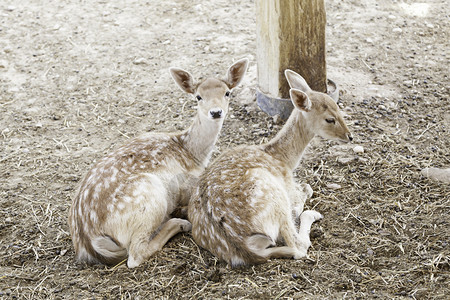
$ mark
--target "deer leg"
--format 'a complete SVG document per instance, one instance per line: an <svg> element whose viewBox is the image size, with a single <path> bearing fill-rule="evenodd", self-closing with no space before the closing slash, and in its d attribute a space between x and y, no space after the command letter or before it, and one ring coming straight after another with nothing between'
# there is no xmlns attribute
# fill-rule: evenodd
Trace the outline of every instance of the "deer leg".
<svg viewBox="0 0 450 300"><path fill-rule="evenodd" d="M297 184L295 187L295 193L293 201L290 203L293 203L293 216L296 221L298 220L303 211L305 202L312 196L313 192L313 191L310 185L306 183L300 183L302 184Z"/></svg>
<svg viewBox="0 0 450 300"><path fill-rule="evenodd" d="M265 257L270 258L290 258L295 257L298 251L294 248L286 246L281 246L283 247L275 247L264 249L263 253Z"/></svg>
<svg viewBox="0 0 450 300"><path fill-rule="evenodd" d="M295 228L294 221L290 218L287 219L285 223L280 227L281 235L285 242L288 247L291 247L297 250L296 254L294 255L294 259L298 259L306 256L308 250L311 245L310 237L309 236L312 223L324 217L321 214L312 210L308 210L303 212L300 216L300 228L298 233Z"/></svg>
<svg viewBox="0 0 450 300"><path fill-rule="evenodd" d="M267 258L291 258L295 255L297 250L294 248L285 246L283 247L270 247L275 245L271 238L266 235L262 234L255 234L246 239L246 243L249 250L260 256Z"/></svg>
<svg viewBox="0 0 450 300"><path fill-rule="evenodd" d="M306 252L310 245L304 243L308 241L303 240L299 233L296 230L294 222L292 218L286 218L286 222L281 226L280 231L282 237L287 247L291 248L295 250L293 255L292 255L294 259L299 259L306 256Z"/></svg>
<svg viewBox="0 0 450 300"><path fill-rule="evenodd" d="M306 253L308 249L311 245L310 236L310 230L313 222L317 221L323 218L323 217L319 212L312 210L305 210L300 216L300 224L299 233L298 233L301 243L302 247L303 245L302 251Z"/></svg>
<svg viewBox="0 0 450 300"><path fill-rule="evenodd" d="M190 231L192 226L190 222L182 219L172 218L162 225L160 231L152 238L154 239L149 240L149 233L147 232L138 235L131 243L129 250L129 255L128 259L127 264L129 268L133 268L139 266L140 264L162 248L173 236L180 232L185 232Z"/></svg>
<svg viewBox="0 0 450 300"><path fill-rule="evenodd" d="M311 197L313 193L313 191L310 185L306 183L301 183L300 185L303 191L306 195L306 199L312 198Z"/></svg>

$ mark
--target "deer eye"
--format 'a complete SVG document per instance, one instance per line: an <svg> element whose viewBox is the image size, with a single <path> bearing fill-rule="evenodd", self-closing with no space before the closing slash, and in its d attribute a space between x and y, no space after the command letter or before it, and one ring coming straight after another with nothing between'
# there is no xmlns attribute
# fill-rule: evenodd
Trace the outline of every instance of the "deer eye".
<svg viewBox="0 0 450 300"><path fill-rule="evenodd" d="M327 123L334 124L335 124L335 119L333 118L327 118L329 119L325 119Z"/></svg>
<svg viewBox="0 0 450 300"><path fill-rule="evenodd" d="M225 94L226 97L229 97L230 95L230 91L227 91Z"/></svg>
<svg viewBox="0 0 450 300"><path fill-rule="evenodd" d="M202 100L202 97L199 95L196 96L196 97L198 101Z"/></svg>

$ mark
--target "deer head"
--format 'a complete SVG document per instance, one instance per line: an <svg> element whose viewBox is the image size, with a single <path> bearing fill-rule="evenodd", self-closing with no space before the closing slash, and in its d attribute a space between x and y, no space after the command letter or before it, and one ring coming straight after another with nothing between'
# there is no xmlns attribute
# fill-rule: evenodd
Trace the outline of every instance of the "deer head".
<svg viewBox="0 0 450 300"><path fill-rule="evenodd" d="M349 142L353 140L353 138L343 118L337 105L329 95L314 91L310 87L302 76L291 70L286 70L285 75L291 88L290 93L291 100L295 108L301 111L309 126L312 132L326 139L336 140L344 142Z"/></svg>
<svg viewBox="0 0 450 300"><path fill-rule="evenodd" d="M240 83L247 69L248 63L248 59L245 58L238 61L229 67L227 72L226 79L209 78L203 81L204 82L195 83L192 75L187 71L177 68L170 68L170 72L174 80L182 90L193 95L198 103L198 114L201 121L216 122L222 123L228 111L229 101L232 89Z"/></svg>

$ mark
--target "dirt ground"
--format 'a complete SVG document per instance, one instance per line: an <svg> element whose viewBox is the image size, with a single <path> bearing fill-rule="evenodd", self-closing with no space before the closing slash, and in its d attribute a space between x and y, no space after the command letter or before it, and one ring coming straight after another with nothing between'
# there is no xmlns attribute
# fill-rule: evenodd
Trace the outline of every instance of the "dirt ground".
<svg viewBox="0 0 450 300"><path fill-rule="evenodd" d="M340 102L355 138L353 145L341 145L315 138L296 173L298 180L309 183L315 192L307 207L320 211L326 218L313 226L310 259L296 260L277 259L254 267L231 269L194 244L190 234L178 235L158 254L138 268L87 266L76 263L67 223L68 210L79 181L96 160L127 139L148 131L172 131L187 128L195 111L195 101L180 91L169 76L168 67L176 66L189 70L197 77L225 74L226 68L236 59L248 57L251 63L245 82L234 92L231 108L217 146L217 153L235 145L265 142L282 128L256 106L253 94L256 87L255 1L220 0L126 1L86 1L82 0L40 1L2 0L0 7L0 299L170 299L179 298L212 299L292 299L381 298L445 299L449 296L450 185L431 181L419 173L425 167L450 167L449 44L449 9L445 1L327 0L327 73L341 88ZM364 147L364 153L355 154L352 149L356 144Z"/></svg>

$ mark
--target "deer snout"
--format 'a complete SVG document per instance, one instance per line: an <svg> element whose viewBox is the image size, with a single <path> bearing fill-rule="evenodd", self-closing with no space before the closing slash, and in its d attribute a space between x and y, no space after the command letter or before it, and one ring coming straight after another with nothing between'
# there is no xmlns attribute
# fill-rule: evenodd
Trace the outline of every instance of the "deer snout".
<svg viewBox="0 0 450 300"><path fill-rule="evenodd" d="M221 118L223 114L223 110L219 108L214 108L209 111L209 113L212 119L219 119Z"/></svg>
<svg viewBox="0 0 450 300"><path fill-rule="evenodd" d="M349 131L347 134L347 137L350 142L353 141L353 137L351 133Z"/></svg>

